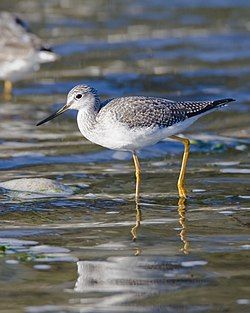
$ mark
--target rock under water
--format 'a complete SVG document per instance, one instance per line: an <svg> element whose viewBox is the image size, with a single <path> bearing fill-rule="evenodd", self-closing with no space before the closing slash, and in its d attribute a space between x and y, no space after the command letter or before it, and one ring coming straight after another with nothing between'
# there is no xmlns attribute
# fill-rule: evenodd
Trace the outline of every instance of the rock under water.
<svg viewBox="0 0 250 313"><path fill-rule="evenodd" d="M21 178L19 179L15 179L7 181L0 183L0 187L10 192L14 192L13 196L28 198L36 196L40 197L53 196L67 196L73 194L73 188L53 180L45 178Z"/></svg>

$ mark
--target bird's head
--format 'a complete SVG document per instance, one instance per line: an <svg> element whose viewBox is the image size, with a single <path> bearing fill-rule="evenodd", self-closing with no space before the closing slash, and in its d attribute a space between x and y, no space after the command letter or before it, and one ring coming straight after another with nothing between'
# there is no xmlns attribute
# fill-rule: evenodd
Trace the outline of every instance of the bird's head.
<svg viewBox="0 0 250 313"><path fill-rule="evenodd" d="M96 109L96 105L97 107L99 103L99 97L98 99L97 91L92 87L85 85L78 85L71 89L67 96L67 100L65 105L57 111L45 119L39 122L36 126L38 126L47 122L51 120L60 115L66 111L71 109L76 110L87 109Z"/></svg>

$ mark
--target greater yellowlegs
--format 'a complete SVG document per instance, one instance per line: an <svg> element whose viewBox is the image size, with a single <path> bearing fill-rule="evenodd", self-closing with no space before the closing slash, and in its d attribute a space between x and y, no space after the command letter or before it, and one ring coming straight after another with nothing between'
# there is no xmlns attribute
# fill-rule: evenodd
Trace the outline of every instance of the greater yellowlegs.
<svg viewBox="0 0 250 313"><path fill-rule="evenodd" d="M180 198L186 198L186 192L184 184L187 162L189 155L190 140L176 136L200 117L234 100L235 99L226 99L207 101L183 101L177 102L162 98L138 96L132 96L116 98L101 102L97 92L94 88L86 85L78 85L71 90L68 94L66 104L60 109L36 125L38 126L56 117L69 109L73 109L78 111L77 120L78 126L83 136L92 142L110 149L132 152L135 167L136 183L136 200L139 199L141 176L141 168L137 154L137 150L156 143L168 137L184 144L184 151L182 163L177 186Z"/></svg>
<svg viewBox="0 0 250 313"><path fill-rule="evenodd" d="M5 97L9 98L12 90L12 86L13 82L23 79L28 73L39 69L40 63L51 62L57 59L57 55L52 51L50 47L45 45L39 37L32 33L30 31L25 22L16 15L8 12L0 12L0 80L4 80L4 93Z"/></svg>

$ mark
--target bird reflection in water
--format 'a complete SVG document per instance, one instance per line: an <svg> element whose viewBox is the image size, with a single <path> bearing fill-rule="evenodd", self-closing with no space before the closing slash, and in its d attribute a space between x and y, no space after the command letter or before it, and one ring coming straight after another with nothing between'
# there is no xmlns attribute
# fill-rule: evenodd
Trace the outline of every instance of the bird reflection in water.
<svg viewBox="0 0 250 313"><path fill-rule="evenodd" d="M181 240L183 244L182 248L180 249L185 255L189 254L189 243L187 237L186 213L186 203L185 205L186 199L184 198L179 198L178 203L178 211L179 217L180 231L179 235ZM135 224L131 229L132 241L136 242L139 231L141 224L142 218L142 214L140 206L140 205L136 200L135 212L136 210L135 220ZM141 250L138 246L137 248L136 246L134 255L137 256L141 254Z"/></svg>
<svg viewBox="0 0 250 313"><path fill-rule="evenodd" d="M136 241L138 232L141 224L142 216L140 205L136 200L136 204L135 208L136 214L135 225L131 230L132 239L134 242ZM134 255L137 256L141 254L141 250L138 246L137 248L136 246Z"/></svg>
<svg viewBox="0 0 250 313"><path fill-rule="evenodd" d="M136 212L135 226L131 228L132 240L135 241L136 241L137 237L137 233L140 227L140 224L142 219L142 215L140 205L137 201L136 204L135 210Z"/></svg>
<svg viewBox="0 0 250 313"><path fill-rule="evenodd" d="M180 227L181 225L181 230L179 234L180 238L183 243L183 248L182 246L181 251L185 254L189 254L189 243L187 239L187 234L186 215L186 209L185 200L187 200L183 198L179 198L178 205L179 221Z"/></svg>
<svg viewBox="0 0 250 313"><path fill-rule="evenodd" d="M42 39L30 31L29 27L26 22L21 19L18 15L2 11L0 14L0 48L1 46L0 55L0 80L4 80L3 98L8 101L11 100L13 83L23 79L31 72L37 71L42 63L53 62L59 58L46 43L44 43Z"/></svg>
<svg viewBox="0 0 250 313"><path fill-rule="evenodd" d="M207 282L205 275L201 276L200 270L196 273L193 267L182 266L183 256L175 256L175 259L171 256L148 255L139 257L119 255L113 255L103 260L82 260L77 262L77 267L78 277L73 290L78 293L84 293L80 303L85 306L93 306L99 312L100 308L106 312L110 312L117 308L116 312L125 304L138 300L138 295L141 300L147 296L159 293L174 292L178 289L188 288L203 285ZM179 221L181 228L179 235L183 244L181 251L187 255L189 247L186 233L185 202L182 198L178 203ZM139 233L142 217L140 206L137 202L135 207L136 211L135 225L131 229L132 238L135 243ZM141 255L140 248L137 246L135 255ZM101 295L93 297L93 294L98 295L99 292Z"/></svg>

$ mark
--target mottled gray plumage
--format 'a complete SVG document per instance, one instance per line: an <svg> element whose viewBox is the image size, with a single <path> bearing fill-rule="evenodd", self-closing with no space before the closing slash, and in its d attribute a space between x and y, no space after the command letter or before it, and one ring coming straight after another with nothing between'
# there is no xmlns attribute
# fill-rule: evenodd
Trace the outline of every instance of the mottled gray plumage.
<svg viewBox="0 0 250 313"><path fill-rule="evenodd" d="M193 116L195 116L224 105L234 99L225 99L213 101L200 101L192 102L188 101L180 102L176 102L162 98L135 96L130 97L126 97L116 98L101 104L101 108L97 115L97 120L105 119L112 116L118 122L125 124L130 128L156 127L163 128L168 127Z"/></svg>

